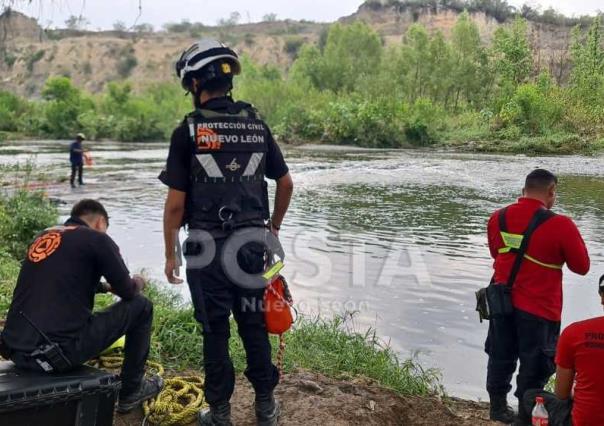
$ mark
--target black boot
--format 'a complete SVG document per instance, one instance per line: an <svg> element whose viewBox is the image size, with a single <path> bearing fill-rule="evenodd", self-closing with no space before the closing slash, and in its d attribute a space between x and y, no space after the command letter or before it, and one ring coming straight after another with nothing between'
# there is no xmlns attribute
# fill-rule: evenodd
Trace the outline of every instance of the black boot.
<svg viewBox="0 0 604 426"><path fill-rule="evenodd" d="M512 424L516 420L516 416L513 410L507 403L507 395L490 395L490 419L492 420L501 422L507 424Z"/></svg>
<svg viewBox="0 0 604 426"><path fill-rule="evenodd" d="M519 399L519 404L518 415L516 420L514 424L514 426L530 426L532 422L531 415L526 411L522 401L523 400Z"/></svg>
<svg viewBox="0 0 604 426"><path fill-rule="evenodd" d="M138 389L134 392L127 395L120 394L118 400L117 411L120 413L125 413L132 410L144 402L157 396L163 387L163 379L159 376L153 376L149 378L144 378Z"/></svg>
<svg viewBox="0 0 604 426"><path fill-rule="evenodd" d="M275 400L274 395L272 393L264 395L257 395L255 402L255 409L258 426L275 426L278 424L278 420L280 413L280 404Z"/></svg>
<svg viewBox="0 0 604 426"><path fill-rule="evenodd" d="M198 413L198 426L232 426L231 419L231 407L229 402L225 402L214 405L210 405L209 409L203 410Z"/></svg>

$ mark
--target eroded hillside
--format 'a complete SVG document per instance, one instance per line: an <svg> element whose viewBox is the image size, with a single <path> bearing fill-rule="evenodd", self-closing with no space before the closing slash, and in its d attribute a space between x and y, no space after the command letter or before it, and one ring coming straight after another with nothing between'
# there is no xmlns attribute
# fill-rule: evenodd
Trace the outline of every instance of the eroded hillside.
<svg viewBox="0 0 604 426"><path fill-rule="evenodd" d="M203 31L138 33L112 31L94 32L61 30L45 31L33 19L16 12L5 12L0 18L0 89L7 89L29 97L37 97L47 77L53 75L65 75L71 77L75 84L92 92L101 92L108 81L129 79L136 88L173 78L173 64L181 50L201 35L214 36L231 44L239 52L249 56L252 60L261 64L273 64L285 69L292 63L300 46L307 42L319 42L328 24L290 21L268 22L220 27L205 27ZM381 34L387 44L397 44L412 23L421 23L431 32L442 31L448 38L459 14L459 10L424 6L411 8L394 4L386 5L367 3L354 14L339 20L343 22L365 21ZM569 68L570 26L548 24L529 21L530 39L538 71L546 69L561 82L565 80ZM477 24L484 44L489 44L496 29L501 25L508 25L483 12L472 12L470 18Z"/></svg>

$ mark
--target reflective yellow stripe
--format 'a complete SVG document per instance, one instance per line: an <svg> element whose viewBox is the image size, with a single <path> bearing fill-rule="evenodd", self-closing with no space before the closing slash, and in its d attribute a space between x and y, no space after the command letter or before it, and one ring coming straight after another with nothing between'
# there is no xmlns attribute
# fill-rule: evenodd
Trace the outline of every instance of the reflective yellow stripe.
<svg viewBox="0 0 604 426"><path fill-rule="evenodd" d="M522 234L514 234L502 231L501 233L500 231L501 236L506 247L510 248L519 249L521 245L522 241L524 237Z"/></svg>
<svg viewBox="0 0 604 426"><path fill-rule="evenodd" d="M524 258L536 264L546 268L551 269L561 270L563 267L563 265L551 264L545 263L538 260L526 254L525 254ZM505 247L498 250L498 253L501 254L509 253L511 249L511 247Z"/></svg>
<svg viewBox="0 0 604 426"><path fill-rule="evenodd" d="M521 246L524 235L522 234L514 234L506 232L501 231L500 233L503 240L505 246L497 250L499 254L509 253L513 249L518 250ZM542 262L532 257L525 253L525 258L530 261L536 264L546 268L559 270L563 268L563 265L550 264Z"/></svg>
<svg viewBox="0 0 604 426"><path fill-rule="evenodd" d="M546 268L560 270L563 268L563 265L551 264L549 264L541 262L534 258L526 254L525 253L525 258L530 261L539 265Z"/></svg>
<svg viewBox="0 0 604 426"><path fill-rule="evenodd" d="M269 280L270 280L276 276L283 268L284 267L284 263L282 261L278 261L267 271L262 275L264 279Z"/></svg>

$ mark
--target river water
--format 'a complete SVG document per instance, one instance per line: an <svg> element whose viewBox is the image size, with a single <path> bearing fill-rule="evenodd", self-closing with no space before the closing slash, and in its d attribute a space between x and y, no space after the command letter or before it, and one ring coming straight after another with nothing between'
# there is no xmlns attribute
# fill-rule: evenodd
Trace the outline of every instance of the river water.
<svg viewBox="0 0 604 426"><path fill-rule="evenodd" d="M474 292L489 281L491 264L486 243L485 228L489 213L518 197L524 176L534 167L546 167L560 175L559 200L556 211L572 216L582 231L592 257L592 270L587 277L579 277L565 270L564 324L603 313L596 292L596 280L604 270L604 163L601 158L501 156L421 151L395 151L311 146L284 149L296 186L292 206L280 233L287 254L285 271L301 312L334 316L354 311L350 326L360 331L370 326L403 357L418 356L423 366L440 368L443 383L450 394L474 399L487 397L484 388L486 357L482 350L488 324L480 324L474 311ZM71 204L82 197L98 198L107 206L111 219L110 235L116 240L132 272L142 270L166 286L170 286L163 277L162 209L166 191L157 179L167 155L167 144L93 143L94 166L85 171L86 186L72 190L68 184L68 142L38 141L0 144L0 164L33 161L48 174L50 184L46 189L50 196L61 201L61 214L66 215ZM187 298L188 290L185 284L173 288Z"/></svg>

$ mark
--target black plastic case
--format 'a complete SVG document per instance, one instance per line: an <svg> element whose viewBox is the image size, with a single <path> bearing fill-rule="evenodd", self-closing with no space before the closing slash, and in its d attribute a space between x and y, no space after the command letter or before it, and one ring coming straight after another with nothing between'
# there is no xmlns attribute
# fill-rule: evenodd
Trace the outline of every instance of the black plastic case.
<svg viewBox="0 0 604 426"><path fill-rule="evenodd" d="M17 369L11 361L0 362L0 426L109 426L113 425L114 406L120 386L119 378L113 374L87 366L80 367L68 373L54 374L38 373Z"/></svg>

